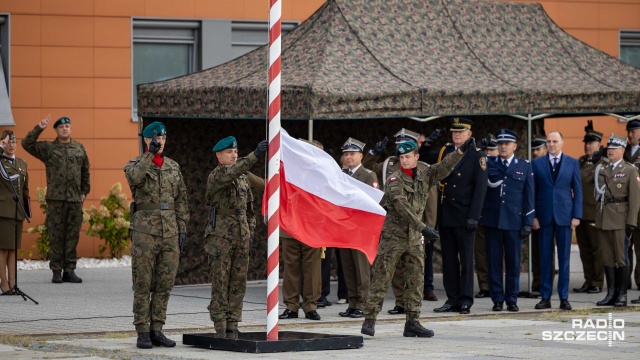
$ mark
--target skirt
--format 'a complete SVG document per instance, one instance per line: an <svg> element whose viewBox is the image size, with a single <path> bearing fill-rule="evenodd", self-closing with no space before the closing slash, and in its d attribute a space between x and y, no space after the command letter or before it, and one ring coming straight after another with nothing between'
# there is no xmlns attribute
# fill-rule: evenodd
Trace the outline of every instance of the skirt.
<svg viewBox="0 0 640 360"><path fill-rule="evenodd" d="M17 248L19 249L21 245L22 232L23 226L23 221L16 220L7 218L0 218L0 249L5 250L15 250L15 223L18 222L18 237Z"/></svg>

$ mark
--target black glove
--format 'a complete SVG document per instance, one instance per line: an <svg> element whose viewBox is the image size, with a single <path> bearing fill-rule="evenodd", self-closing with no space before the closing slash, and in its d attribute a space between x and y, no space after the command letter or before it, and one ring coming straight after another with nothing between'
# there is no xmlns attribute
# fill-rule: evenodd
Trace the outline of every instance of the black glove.
<svg viewBox="0 0 640 360"><path fill-rule="evenodd" d="M377 142L374 147L373 150L374 154L376 155L381 153L385 148L388 142L388 137L385 136L383 140Z"/></svg>
<svg viewBox="0 0 640 360"><path fill-rule="evenodd" d="M153 154L153 155L157 154L161 147L161 146L157 140L157 135L155 131L153 133L152 139L149 145L149 152Z"/></svg>
<svg viewBox="0 0 640 360"><path fill-rule="evenodd" d="M626 224L625 234L628 239L631 235L633 231L636 227L637 226Z"/></svg>
<svg viewBox="0 0 640 360"><path fill-rule="evenodd" d="M484 151L486 148L488 144L488 140L486 138L482 138L480 142L480 149Z"/></svg>
<svg viewBox="0 0 640 360"><path fill-rule="evenodd" d="M463 153L467 151L472 150L476 148L476 144L475 139L474 137L470 137L470 138L466 140L464 144L461 146L460 147L461 152L463 152Z"/></svg>
<svg viewBox="0 0 640 360"><path fill-rule="evenodd" d="M470 233L473 232L477 230L478 220L470 218L468 218L466 224L466 231Z"/></svg>
<svg viewBox="0 0 640 360"><path fill-rule="evenodd" d="M182 252L183 248L186 238L186 233L179 233L178 240L178 241L180 252Z"/></svg>
<svg viewBox="0 0 640 360"><path fill-rule="evenodd" d="M585 133L590 133L588 132L593 130L593 122L592 120L588 120L587 123L588 123L586 127L585 125Z"/></svg>
<svg viewBox="0 0 640 360"><path fill-rule="evenodd" d="M439 240L439 233L434 229L428 226L426 226L421 232L424 238L424 240L430 243L434 243L438 238Z"/></svg>
<svg viewBox="0 0 640 360"><path fill-rule="evenodd" d="M424 140L430 144L433 144L445 134L445 130L443 129L436 129Z"/></svg>
<svg viewBox="0 0 640 360"><path fill-rule="evenodd" d="M604 146L601 145L599 149L595 152L593 154L591 158L591 162L595 164L596 163L601 160L603 153L604 155L605 150Z"/></svg>
<svg viewBox="0 0 640 360"><path fill-rule="evenodd" d="M520 236L522 240L524 240L528 238L532 232L532 227L529 225L524 225L520 232Z"/></svg>
<svg viewBox="0 0 640 360"><path fill-rule="evenodd" d="M269 144L267 140L264 140L260 142L257 147L254 151L255 156L259 158L268 150L268 146Z"/></svg>

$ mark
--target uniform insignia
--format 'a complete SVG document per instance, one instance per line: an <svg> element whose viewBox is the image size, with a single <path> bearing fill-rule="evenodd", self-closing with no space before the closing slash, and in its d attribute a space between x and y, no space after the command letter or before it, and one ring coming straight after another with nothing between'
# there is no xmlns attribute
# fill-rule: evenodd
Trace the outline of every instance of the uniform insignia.
<svg viewBox="0 0 640 360"><path fill-rule="evenodd" d="M389 163L389 166L391 166L395 163L393 161L389 161L388 165Z"/></svg>
<svg viewBox="0 0 640 360"><path fill-rule="evenodd" d="M518 175L522 175L525 173L517 171L516 170L516 174Z"/></svg>
<svg viewBox="0 0 640 360"><path fill-rule="evenodd" d="M373 182L372 187L376 189L380 188L379 187L378 182ZM389 181L395 181L395 178L392 179L394 180L389 179L391 180ZM640 177L639 178L640 180Z"/></svg>
<svg viewBox="0 0 640 360"><path fill-rule="evenodd" d="M138 159L139 158L135 157L131 159L130 158L130 162L134 163L138 161Z"/></svg>
<svg viewBox="0 0 640 360"><path fill-rule="evenodd" d="M618 189L621 189L622 188L622 184L620 183L618 183L617 186Z"/></svg>
<svg viewBox="0 0 640 360"><path fill-rule="evenodd" d="M640 182L640 176L637 177L637 182Z"/></svg>
<svg viewBox="0 0 640 360"><path fill-rule="evenodd" d="M481 157L479 160L480 168L481 166L482 170L486 170L487 167L486 162L486 157Z"/></svg>
<svg viewBox="0 0 640 360"><path fill-rule="evenodd" d="M399 154L400 153L404 153L405 151L405 149L401 147L399 148L398 149Z"/></svg>
<svg viewBox="0 0 640 360"><path fill-rule="evenodd" d="M614 178L618 179L619 178L623 178L627 175L623 173L618 173L614 175Z"/></svg>
<svg viewBox="0 0 640 360"><path fill-rule="evenodd" d="M397 181L397 178L395 177L391 177L389 180L389 182L393 182Z"/></svg>

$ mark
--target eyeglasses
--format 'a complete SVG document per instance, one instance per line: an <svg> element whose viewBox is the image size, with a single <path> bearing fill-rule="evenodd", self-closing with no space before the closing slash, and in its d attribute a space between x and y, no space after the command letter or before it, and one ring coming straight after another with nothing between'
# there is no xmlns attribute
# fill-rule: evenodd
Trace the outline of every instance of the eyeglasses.
<svg viewBox="0 0 640 360"><path fill-rule="evenodd" d="M12 140L8 142L8 145L17 145L17 141L16 140Z"/></svg>

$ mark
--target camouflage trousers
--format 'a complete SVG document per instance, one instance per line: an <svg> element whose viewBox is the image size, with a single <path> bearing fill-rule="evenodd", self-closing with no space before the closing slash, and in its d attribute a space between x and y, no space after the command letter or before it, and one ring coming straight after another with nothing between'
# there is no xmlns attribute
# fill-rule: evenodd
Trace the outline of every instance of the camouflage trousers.
<svg viewBox="0 0 640 360"><path fill-rule="evenodd" d="M50 245L49 253L50 269L56 271L64 270L67 271L76 270L77 254L76 250L79 240L79 235L82 223L82 202L74 202L47 200L47 207L45 224L48 232Z"/></svg>
<svg viewBox="0 0 640 360"><path fill-rule="evenodd" d="M249 241L244 239L225 239L211 236L207 236L205 241L211 244L209 257L211 284L211 299L208 309L210 313L210 318L216 325L226 324L227 329L233 329L242 319L243 298L246 292L246 287L249 258Z"/></svg>
<svg viewBox="0 0 640 360"><path fill-rule="evenodd" d="M173 287L179 263L179 252L177 236L169 237L156 236L132 231L132 244L131 248L132 260L132 276L134 291L133 309L134 317L134 324L137 332L161 331L166 319L166 311L171 291Z"/></svg>
<svg viewBox="0 0 640 360"><path fill-rule="evenodd" d="M396 239L392 239L383 237L380 242L371 272L371 284L364 308L365 319L375 319L380 311L398 263L400 263L404 272L405 288L403 296L407 321L419 319L424 285L424 248L422 244L410 246L403 239L401 243Z"/></svg>

